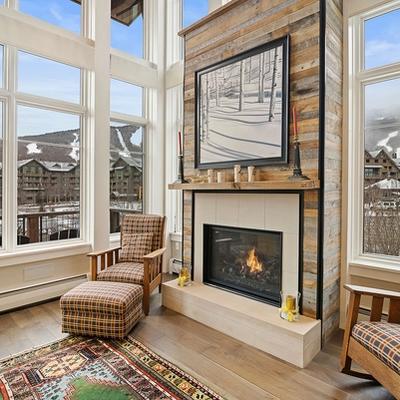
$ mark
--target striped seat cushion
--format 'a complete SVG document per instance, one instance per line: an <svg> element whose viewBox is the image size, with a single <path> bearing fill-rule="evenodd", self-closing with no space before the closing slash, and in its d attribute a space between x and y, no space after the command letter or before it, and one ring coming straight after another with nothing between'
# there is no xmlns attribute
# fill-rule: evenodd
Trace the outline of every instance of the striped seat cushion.
<svg viewBox="0 0 400 400"><path fill-rule="evenodd" d="M60 306L63 311L83 312L99 313L103 315L125 315L131 312L137 305L141 303L143 295L143 286L122 283L93 281L84 283L71 290L63 296L60 301Z"/></svg>
<svg viewBox="0 0 400 400"><path fill-rule="evenodd" d="M98 281L121 282L130 284L143 285L144 273L144 269L143 264L139 263L129 262L122 262L111 266L105 270L100 272L97 277Z"/></svg>
<svg viewBox="0 0 400 400"><path fill-rule="evenodd" d="M388 366L400 375L400 324L396 324L384 322L372 322L362 321L355 325L352 332L354 339L366 348L373 354Z"/></svg>

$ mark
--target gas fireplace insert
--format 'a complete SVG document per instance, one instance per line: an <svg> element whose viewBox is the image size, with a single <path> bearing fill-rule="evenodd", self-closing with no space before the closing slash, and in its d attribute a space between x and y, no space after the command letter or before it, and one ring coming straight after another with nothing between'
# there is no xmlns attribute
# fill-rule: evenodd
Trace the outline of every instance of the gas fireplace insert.
<svg viewBox="0 0 400 400"><path fill-rule="evenodd" d="M232 227L204 224L204 253L203 280L205 284L209 284L278 306L280 305L280 294L282 282L282 241L283 233L279 232Z"/></svg>

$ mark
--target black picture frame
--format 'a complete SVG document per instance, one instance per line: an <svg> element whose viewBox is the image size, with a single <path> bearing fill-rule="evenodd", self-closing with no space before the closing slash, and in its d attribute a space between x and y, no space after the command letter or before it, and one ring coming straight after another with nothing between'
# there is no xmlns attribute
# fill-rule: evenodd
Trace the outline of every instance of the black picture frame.
<svg viewBox="0 0 400 400"><path fill-rule="evenodd" d="M287 165L289 161L289 78L290 53L289 48L290 40L290 36L288 35L269 42L199 70L195 71L195 99L196 103L195 112L195 168L201 169L216 168L228 168L237 165L245 166L252 165L256 166L265 165ZM223 161L204 162L202 159L201 126L202 89L201 82L204 75L238 62L275 49L282 47L282 59L280 72L281 80L281 110L280 133L280 152L279 156L269 157L259 157L227 160ZM246 141L241 139L235 138L238 142L238 153L240 153L241 142ZM230 132L221 132L222 136L226 136ZM267 117L268 113L266 108L265 116ZM266 95L264 89L262 94Z"/></svg>

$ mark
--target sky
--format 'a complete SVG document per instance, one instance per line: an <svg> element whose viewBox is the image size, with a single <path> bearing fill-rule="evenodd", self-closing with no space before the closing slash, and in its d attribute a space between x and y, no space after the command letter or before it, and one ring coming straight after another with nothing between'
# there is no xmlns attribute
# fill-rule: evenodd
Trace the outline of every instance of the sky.
<svg viewBox="0 0 400 400"><path fill-rule="evenodd" d="M400 61L400 10L396 10L365 21L365 69L377 68ZM365 107L366 125L368 128L369 122L375 124L384 118L398 118L400 110L400 79L393 79L386 81L377 83L369 84L365 87ZM380 131L376 131L373 129L368 131L374 137L378 135Z"/></svg>
<svg viewBox="0 0 400 400"><path fill-rule="evenodd" d="M365 24L365 65L366 69L377 67L395 62L400 61L400 10L396 10L368 20L367 20Z"/></svg>
<svg viewBox="0 0 400 400"><path fill-rule="evenodd" d="M183 14L184 16L183 26L186 27L190 25L208 14L208 0L184 0L183 4L184 10Z"/></svg>

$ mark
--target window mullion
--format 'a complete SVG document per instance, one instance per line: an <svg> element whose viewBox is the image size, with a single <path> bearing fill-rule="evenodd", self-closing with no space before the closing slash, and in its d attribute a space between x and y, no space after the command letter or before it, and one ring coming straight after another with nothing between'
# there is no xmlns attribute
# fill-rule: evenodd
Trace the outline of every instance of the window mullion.
<svg viewBox="0 0 400 400"><path fill-rule="evenodd" d="M17 69L17 50L13 47L8 46L6 57L7 61L6 65L7 87L10 94L9 101L7 105L6 118L6 129L4 139L4 146L5 150L4 159L4 177L3 181L4 197L3 227L5 240L3 242L5 251L12 251L16 249L17 241L17 183L18 175L17 164L18 152L16 132L16 100L15 96Z"/></svg>

